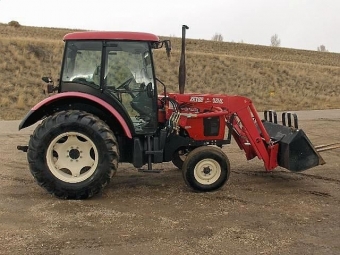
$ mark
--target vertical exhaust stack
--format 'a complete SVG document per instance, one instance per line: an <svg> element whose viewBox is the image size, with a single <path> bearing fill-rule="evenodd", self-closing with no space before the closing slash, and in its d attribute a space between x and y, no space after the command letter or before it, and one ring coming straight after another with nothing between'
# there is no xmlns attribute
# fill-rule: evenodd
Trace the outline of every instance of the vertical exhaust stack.
<svg viewBox="0 0 340 255"><path fill-rule="evenodd" d="M179 92L180 94L184 94L185 85L186 79L186 73L185 54L185 43L186 29L189 29L189 27L185 25L182 25L182 40L181 55L179 69Z"/></svg>

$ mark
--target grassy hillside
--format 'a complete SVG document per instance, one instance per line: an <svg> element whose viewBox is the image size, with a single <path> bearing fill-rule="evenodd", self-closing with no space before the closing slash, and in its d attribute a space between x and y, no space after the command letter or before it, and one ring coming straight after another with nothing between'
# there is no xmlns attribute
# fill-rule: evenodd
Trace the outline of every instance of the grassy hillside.
<svg viewBox="0 0 340 255"><path fill-rule="evenodd" d="M340 108L340 54L323 52L309 51L234 43L188 39L187 44L187 92L235 94L247 96L253 100L258 110L270 109L283 110ZM0 93L0 119L20 119L31 107L45 96L42 92L43 83L40 77L50 75L57 80L59 72L63 48L62 37L71 30L64 29L40 28L22 26L17 28L0 23L0 76L1 80ZM155 51L156 71L158 77L168 85L168 91L177 91L180 38L171 38L173 48L171 60L167 59L164 50Z"/></svg>

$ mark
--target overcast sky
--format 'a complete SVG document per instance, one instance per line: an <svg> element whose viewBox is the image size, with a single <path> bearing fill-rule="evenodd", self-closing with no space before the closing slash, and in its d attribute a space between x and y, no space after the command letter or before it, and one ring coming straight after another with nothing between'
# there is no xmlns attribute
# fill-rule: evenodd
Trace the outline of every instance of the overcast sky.
<svg viewBox="0 0 340 255"><path fill-rule="evenodd" d="M149 32L163 36L181 36L181 24L188 24L187 38L206 39L210 40L215 33L221 33L225 41L230 41L266 45L270 45L270 37L276 33L281 41L281 47L315 50L322 44L330 51L340 53L340 0L212 0L208 1L202 0L94 0L0 0L0 23L7 23L12 20L18 21L22 25L48 27L56 27L93 30L120 30Z"/></svg>

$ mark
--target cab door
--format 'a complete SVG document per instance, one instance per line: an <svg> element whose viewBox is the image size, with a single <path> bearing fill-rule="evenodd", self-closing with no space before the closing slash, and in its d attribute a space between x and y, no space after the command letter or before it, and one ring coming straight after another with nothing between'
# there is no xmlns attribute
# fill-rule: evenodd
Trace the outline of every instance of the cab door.
<svg viewBox="0 0 340 255"><path fill-rule="evenodd" d="M145 134L154 133L157 128L157 95L151 57L151 49L148 42L114 41L110 41L105 44L104 49L104 69L101 73L103 77L102 81L104 85L104 91L112 96L116 97L124 106L130 117L135 129L135 134Z"/></svg>

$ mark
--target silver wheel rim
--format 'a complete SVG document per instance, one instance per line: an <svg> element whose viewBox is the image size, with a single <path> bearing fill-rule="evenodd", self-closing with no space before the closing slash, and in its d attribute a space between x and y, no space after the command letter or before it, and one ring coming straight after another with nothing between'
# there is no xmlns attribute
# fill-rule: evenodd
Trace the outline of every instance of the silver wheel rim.
<svg viewBox="0 0 340 255"><path fill-rule="evenodd" d="M77 132L67 132L62 134L61 134L54 138L48 147L46 155L46 162L52 174L57 178L68 183L79 183L89 178L95 171L98 165L98 151L92 140L85 135Z"/></svg>
<svg viewBox="0 0 340 255"><path fill-rule="evenodd" d="M221 175L221 167L220 165L216 160L212 159L203 159L197 163L194 169L194 176L198 183L205 185L209 185L212 184L218 180Z"/></svg>

